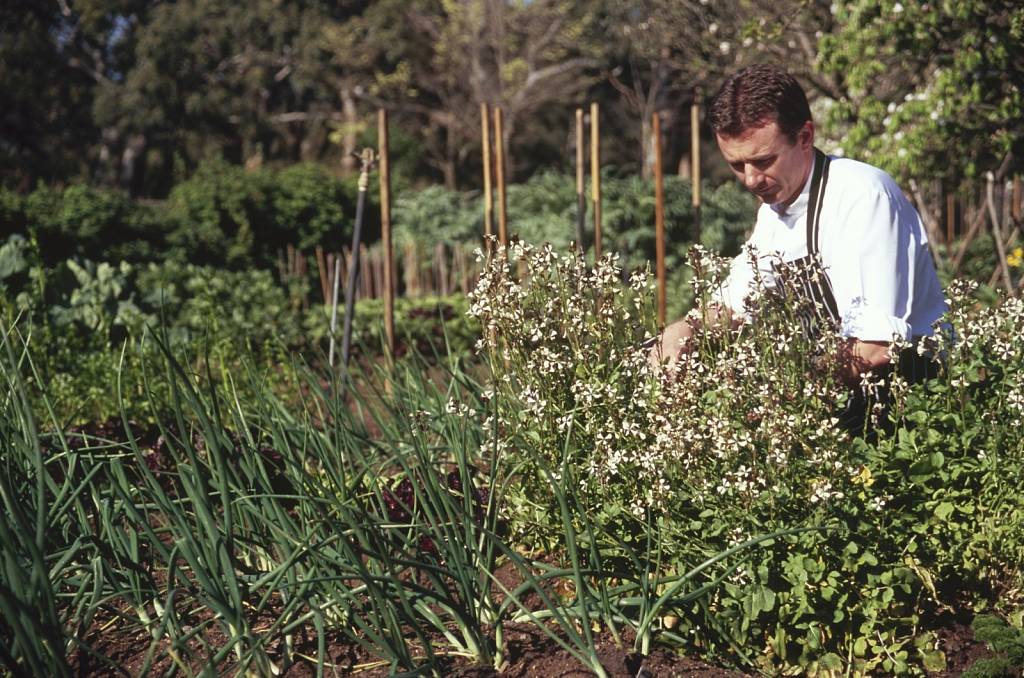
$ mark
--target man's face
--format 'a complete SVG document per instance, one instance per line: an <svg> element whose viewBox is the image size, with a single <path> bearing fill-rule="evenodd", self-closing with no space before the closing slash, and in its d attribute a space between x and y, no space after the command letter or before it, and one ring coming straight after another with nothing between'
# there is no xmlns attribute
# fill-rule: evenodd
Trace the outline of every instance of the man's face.
<svg viewBox="0 0 1024 678"><path fill-rule="evenodd" d="M734 137L716 136L721 153L738 179L763 202L771 204L780 203L785 206L791 203L799 196L812 165L814 128L811 121L806 122L797 135L796 141L792 142L780 129L774 120L758 127L751 128Z"/></svg>

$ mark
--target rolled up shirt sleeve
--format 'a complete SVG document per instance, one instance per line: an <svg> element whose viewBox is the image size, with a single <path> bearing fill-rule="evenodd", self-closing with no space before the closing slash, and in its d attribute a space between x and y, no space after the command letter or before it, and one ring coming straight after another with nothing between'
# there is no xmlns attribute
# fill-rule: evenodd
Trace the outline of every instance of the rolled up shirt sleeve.
<svg viewBox="0 0 1024 678"><path fill-rule="evenodd" d="M912 328L909 324L917 256L929 256L923 236L919 215L903 196L895 196L881 186L872 191L864 192L843 207L843 223L832 245L835 249L829 274L840 315L842 336L868 341L891 341L897 337L906 341L911 340Z"/></svg>

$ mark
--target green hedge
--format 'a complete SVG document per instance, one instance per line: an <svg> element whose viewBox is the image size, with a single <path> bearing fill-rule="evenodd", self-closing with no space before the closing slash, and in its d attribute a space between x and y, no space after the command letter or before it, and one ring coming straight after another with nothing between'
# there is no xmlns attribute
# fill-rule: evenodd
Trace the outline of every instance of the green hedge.
<svg viewBox="0 0 1024 678"><path fill-rule="evenodd" d="M74 185L63 188L41 186L25 196L0 188L0 237L19 233L37 242L42 261L51 267L73 256L94 260L141 262L171 260L237 269L250 267L273 268L280 250L289 244L308 249L319 244L336 250L350 240L357 192L353 181L341 181L316 164L296 165L280 171L266 170L252 172L216 159L201 165L193 176L175 186L166 202L136 202L121 192ZM379 223L379 215L371 203L365 223ZM370 238L377 235L369 228Z"/></svg>

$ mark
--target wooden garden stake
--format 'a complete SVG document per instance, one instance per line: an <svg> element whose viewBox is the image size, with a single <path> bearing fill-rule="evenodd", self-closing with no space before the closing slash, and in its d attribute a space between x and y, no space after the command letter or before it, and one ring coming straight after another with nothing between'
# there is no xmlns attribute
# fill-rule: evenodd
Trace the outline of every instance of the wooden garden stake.
<svg viewBox="0 0 1024 678"><path fill-rule="evenodd" d="M299 252L300 256L298 263L298 272L300 280L308 280L308 262L307 257ZM309 309L309 295L308 288L302 286L303 291L302 294L302 307L304 311Z"/></svg>
<svg viewBox="0 0 1024 678"><path fill-rule="evenodd" d="M481 113L482 145L482 160L484 203L484 226L485 248L489 253L491 246L490 238L493 234L493 214L494 208L492 190L492 170L490 122L489 107L485 102L480 105Z"/></svg>
<svg viewBox="0 0 1024 678"><path fill-rule="evenodd" d="M655 193L656 249L656 273L658 290L657 295L657 314L659 326L664 326L666 319L666 291L665 268L665 235L663 181L660 117L656 111L652 116L652 121L654 153Z"/></svg>
<svg viewBox="0 0 1024 678"><path fill-rule="evenodd" d="M357 257L354 261L358 262L359 282L360 293L363 298L372 298L373 290L372 263L369 262L368 249L364 243L360 243ZM364 266L363 262L368 262Z"/></svg>
<svg viewBox="0 0 1024 678"><path fill-rule="evenodd" d="M445 296L449 294L448 279L448 271L445 248L443 242L438 242L435 246L436 276L438 280L438 286L437 291L441 296Z"/></svg>
<svg viewBox="0 0 1024 678"><path fill-rule="evenodd" d="M384 324L385 330L386 358L390 363L395 349L394 314L394 263L392 247L391 202L391 189L388 123L387 111L381 109L378 113L378 142L379 176L383 269Z"/></svg>
<svg viewBox="0 0 1024 678"><path fill-rule="evenodd" d="M1015 221L1019 220L1021 216L1022 184L1020 176L1015 176L1012 183L1011 198L1011 205L1010 210L1012 219Z"/></svg>
<svg viewBox="0 0 1024 678"><path fill-rule="evenodd" d="M594 219L594 244L595 262L599 260L602 254L601 211L601 186L599 141L600 137L599 118L599 107L595 101L590 107L591 155L591 169L592 195Z"/></svg>
<svg viewBox="0 0 1024 678"><path fill-rule="evenodd" d="M315 249L315 254L317 263L318 273L324 304L329 303L330 285L328 270L329 270L326 264L324 252L322 246L317 245Z"/></svg>
<svg viewBox="0 0 1024 678"><path fill-rule="evenodd" d="M498 203L498 235L499 243L503 246L507 246L508 242L507 225L507 216L504 149L503 132L503 116L501 107L495 107L493 112L494 116L494 124L495 162Z"/></svg>
<svg viewBox="0 0 1024 678"><path fill-rule="evenodd" d="M700 103L701 91L697 87L694 91L694 98L691 107L691 157L692 167L691 171L692 183L692 205L694 209L694 217L695 231L694 238L696 242L700 242L701 224L701 170L700 147Z"/></svg>
<svg viewBox="0 0 1024 678"><path fill-rule="evenodd" d="M584 113L582 108L577 108L575 112L576 167L577 220L576 225L576 250L582 254L585 252L584 239L586 212L586 204L584 184L584 165L585 161L584 138Z"/></svg>

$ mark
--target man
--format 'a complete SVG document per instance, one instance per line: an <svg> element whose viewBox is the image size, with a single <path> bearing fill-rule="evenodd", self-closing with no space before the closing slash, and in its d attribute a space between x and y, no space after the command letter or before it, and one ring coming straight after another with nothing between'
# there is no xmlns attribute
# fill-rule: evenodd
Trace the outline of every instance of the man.
<svg viewBox="0 0 1024 678"><path fill-rule="evenodd" d="M756 64L729 77L710 103L709 118L721 153L738 179L762 201L748 245L756 252L756 263L746 252L736 257L708 321L738 324L746 318L744 301L757 283L802 297L819 310L819 317L806 319L805 329L815 333L836 327L843 340L839 377L850 387L860 384L864 373L881 373L890 362L890 344L896 337L907 342L932 333L932 325L945 312L945 303L920 217L890 176L875 167L849 159L826 156L814 147L815 129L805 93L793 77L773 67ZM667 326L651 358L674 365L695 327L685 318Z"/></svg>

